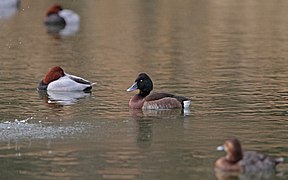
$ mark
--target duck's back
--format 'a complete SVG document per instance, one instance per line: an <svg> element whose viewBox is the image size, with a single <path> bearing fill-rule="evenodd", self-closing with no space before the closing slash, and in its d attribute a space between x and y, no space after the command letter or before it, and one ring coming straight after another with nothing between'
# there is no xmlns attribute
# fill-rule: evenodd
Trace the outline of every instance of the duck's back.
<svg viewBox="0 0 288 180"><path fill-rule="evenodd" d="M80 22L80 18L78 14L73 11L69 9L63 9L63 10L59 12L59 15L64 19L65 19L66 24L70 25L74 24L78 24Z"/></svg>
<svg viewBox="0 0 288 180"><path fill-rule="evenodd" d="M248 172L264 171L268 171L275 170L276 165L281 161L280 159L276 159L263 154L252 151L248 151L244 152L243 158L239 163L243 170L243 171Z"/></svg>

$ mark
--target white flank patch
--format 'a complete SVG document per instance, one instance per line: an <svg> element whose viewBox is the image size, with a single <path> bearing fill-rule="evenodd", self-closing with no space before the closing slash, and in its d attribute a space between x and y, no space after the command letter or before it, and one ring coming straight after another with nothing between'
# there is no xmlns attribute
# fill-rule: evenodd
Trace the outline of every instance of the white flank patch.
<svg viewBox="0 0 288 180"><path fill-rule="evenodd" d="M184 107L184 109L189 108L190 104L191 104L191 100L185 100L187 101L183 101Z"/></svg>

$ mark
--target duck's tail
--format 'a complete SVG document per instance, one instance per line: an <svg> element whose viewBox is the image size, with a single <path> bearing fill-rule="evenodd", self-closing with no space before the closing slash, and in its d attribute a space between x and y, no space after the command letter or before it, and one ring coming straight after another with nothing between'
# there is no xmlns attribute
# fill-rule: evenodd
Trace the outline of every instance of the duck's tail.
<svg viewBox="0 0 288 180"><path fill-rule="evenodd" d="M177 96L169 94L167 95L171 95L169 96L175 98L182 104L182 108L185 109L189 109L189 107L191 103L191 99L189 99L183 96Z"/></svg>
<svg viewBox="0 0 288 180"><path fill-rule="evenodd" d="M276 165L277 164L284 162L284 158L282 157L278 157L280 158L275 158Z"/></svg>
<svg viewBox="0 0 288 180"><path fill-rule="evenodd" d="M183 105L184 109L190 108L189 107L191 103L191 100L185 100L184 102L183 100Z"/></svg>

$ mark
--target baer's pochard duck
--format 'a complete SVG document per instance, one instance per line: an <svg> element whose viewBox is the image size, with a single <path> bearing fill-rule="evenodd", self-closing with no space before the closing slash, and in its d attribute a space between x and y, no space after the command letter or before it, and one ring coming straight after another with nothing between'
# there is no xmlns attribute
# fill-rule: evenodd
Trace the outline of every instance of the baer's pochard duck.
<svg viewBox="0 0 288 180"><path fill-rule="evenodd" d="M275 170L276 165L283 161L285 159L281 158L275 158L253 151L242 151L241 145L238 139L236 138L233 138L226 140L223 146L221 146L217 147L217 150L223 150L227 153L225 157L222 157L218 159L215 163L215 170L217 170L229 172L251 172L268 171Z"/></svg>
<svg viewBox="0 0 288 180"><path fill-rule="evenodd" d="M139 89L139 93L135 95L130 99L129 103L129 107L133 109L169 109L182 108L186 109L190 107L191 100L183 96L177 96L172 94L164 93L155 93L157 92L150 93L153 89L153 83L150 77L145 73L140 73L131 87L126 90L129 92Z"/></svg>
<svg viewBox="0 0 288 180"><path fill-rule="evenodd" d="M92 87L94 84L89 81L77 76L68 74L64 72L64 71L61 67L57 66L51 68L49 72L45 75L44 79L39 82L38 88L39 90L58 91L83 91L87 92L91 91Z"/></svg>

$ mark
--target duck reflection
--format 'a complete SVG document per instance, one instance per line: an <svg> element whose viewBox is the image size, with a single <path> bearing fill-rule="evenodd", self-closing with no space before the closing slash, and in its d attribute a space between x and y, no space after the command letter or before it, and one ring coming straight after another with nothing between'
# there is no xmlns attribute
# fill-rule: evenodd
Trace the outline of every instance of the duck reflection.
<svg viewBox="0 0 288 180"><path fill-rule="evenodd" d="M170 116L168 117L175 116L183 116L190 115L191 112L188 110L178 109L174 109L156 110L151 110L133 109L129 109L129 111L130 115L134 118L145 117L155 117L160 116L158 117L165 116Z"/></svg>
<svg viewBox="0 0 288 180"><path fill-rule="evenodd" d="M0 19L6 19L12 16L16 13L20 6L20 0L0 0Z"/></svg>
<svg viewBox="0 0 288 180"><path fill-rule="evenodd" d="M176 117L177 119L179 116L183 116L183 110L179 109L175 109L157 110L151 110L133 109L129 109L129 112L132 118L136 121L138 130L137 139L137 145L142 148L147 148L151 146L153 139L153 121L157 118L169 117L170 118Z"/></svg>
<svg viewBox="0 0 288 180"><path fill-rule="evenodd" d="M57 37L60 35L61 36L68 36L76 34L79 30L80 22L80 17L77 13L72 10L68 9L64 9L61 5L57 4L55 4L49 8L46 13L46 16L44 20L44 24L46 25L47 32Z"/></svg>
<svg viewBox="0 0 288 180"><path fill-rule="evenodd" d="M275 171L262 171L250 173L231 172L218 171L215 171L215 176L216 176L218 180L266 180L275 179L277 175L276 175Z"/></svg>
<svg viewBox="0 0 288 180"><path fill-rule="evenodd" d="M45 100L46 103L50 104L63 105L61 106L72 105L74 104L81 99L83 99L87 98L91 96L91 93L83 92L73 92L55 91L40 91L42 90L38 91L40 98Z"/></svg>
<svg viewBox="0 0 288 180"><path fill-rule="evenodd" d="M138 146L142 148L146 148L150 147L152 143L153 131L153 125L152 120L142 120L138 121L138 131L137 140Z"/></svg>

